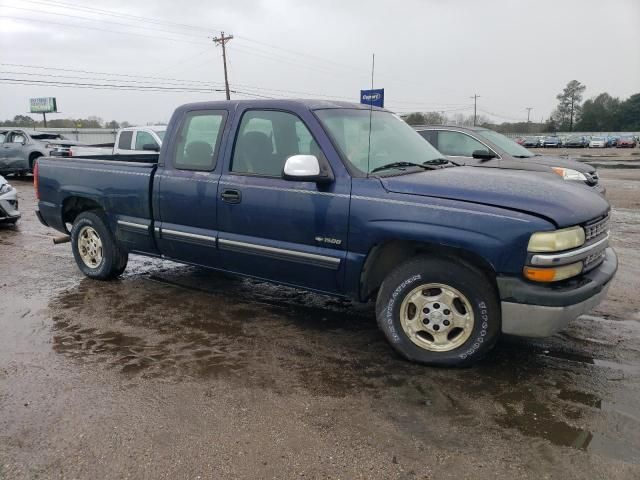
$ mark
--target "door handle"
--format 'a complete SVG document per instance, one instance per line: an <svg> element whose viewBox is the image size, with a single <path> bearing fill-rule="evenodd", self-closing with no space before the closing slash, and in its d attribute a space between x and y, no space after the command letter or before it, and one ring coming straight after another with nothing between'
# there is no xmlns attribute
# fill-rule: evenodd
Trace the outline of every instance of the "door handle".
<svg viewBox="0 0 640 480"><path fill-rule="evenodd" d="M221 199L226 202L229 203L233 203L235 204L240 203L241 199L241 192L237 190L233 189L224 189L221 195Z"/></svg>

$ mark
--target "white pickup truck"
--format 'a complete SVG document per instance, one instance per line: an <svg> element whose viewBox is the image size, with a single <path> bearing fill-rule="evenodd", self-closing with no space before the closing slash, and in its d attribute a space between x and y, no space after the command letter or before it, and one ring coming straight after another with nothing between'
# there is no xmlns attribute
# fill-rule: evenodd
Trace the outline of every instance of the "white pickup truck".
<svg viewBox="0 0 640 480"><path fill-rule="evenodd" d="M120 154L125 155L139 155L159 152L166 130L166 126L147 126L143 127L129 127L121 129L117 132L116 141L112 144L107 144L80 146L61 147L52 152L53 156L73 157L82 156L116 155Z"/></svg>

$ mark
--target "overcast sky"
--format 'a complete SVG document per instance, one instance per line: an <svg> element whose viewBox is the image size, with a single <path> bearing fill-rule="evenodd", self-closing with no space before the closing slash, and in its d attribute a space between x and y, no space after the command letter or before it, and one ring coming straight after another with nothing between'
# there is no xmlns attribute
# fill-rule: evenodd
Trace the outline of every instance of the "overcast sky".
<svg viewBox="0 0 640 480"><path fill-rule="evenodd" d="M526 120L526 107L533 107L532 120L546 119L556 104L555 95L573 78L586 85L585 99L605 91L622 99L640 91L640 0L553 0L517 1L505 0L322 1L280 0L157 0L83 2L75 0L0 0L0 77L16 81L69 82L107 85L109 89L66 87L43 84L21 85L0 83L0 120L27 113L29 97L57 96L60 113L49 118L98 116L106 120L126 120L136 123L167 121L175 107L186 102L225 98L222 92L180 92L186 88L222 88L223 74L221 51L210 39L223 29L236 37L228 43L231 89L250 94L273 97L323 97L358 101L360 89L371 86L371 54L375 53L375 88L385 88L386 107L399 112L418 110L472 113L472 95L477 92L479 112L499 121ZM160 92L112 90L113 85L174 89Z"/></svg>

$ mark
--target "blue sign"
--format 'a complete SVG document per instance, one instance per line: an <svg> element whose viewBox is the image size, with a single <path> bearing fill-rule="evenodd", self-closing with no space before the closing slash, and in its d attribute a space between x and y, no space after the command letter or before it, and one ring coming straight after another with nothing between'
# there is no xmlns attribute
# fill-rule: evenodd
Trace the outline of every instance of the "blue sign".
<svg viewBox="0 0 640 480"><path fill-rule="evenodd" d="M374 89L372 90L360 90L360 103L363 104L384 108L384 89Z"/></svg>

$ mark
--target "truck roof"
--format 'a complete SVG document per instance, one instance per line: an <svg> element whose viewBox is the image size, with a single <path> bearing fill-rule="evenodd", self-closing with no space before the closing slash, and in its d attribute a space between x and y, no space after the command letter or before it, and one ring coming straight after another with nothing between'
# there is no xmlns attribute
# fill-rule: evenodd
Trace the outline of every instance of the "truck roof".
<svg viewBox="0 0 640 480"><path fill-rule="evenodd" d="M353 102L338 101L317 99L269 99L267 100L240 100L201 102L187 104L180 107L182 109L208 109L225 108L250 105L259 108L284 108L284 109L301 106L312 110L319 109L345 108L354 109L364 109L368 110L371 106ZM387 110L377 107L373 107L374 110L386 111Z"/></svg>

